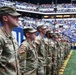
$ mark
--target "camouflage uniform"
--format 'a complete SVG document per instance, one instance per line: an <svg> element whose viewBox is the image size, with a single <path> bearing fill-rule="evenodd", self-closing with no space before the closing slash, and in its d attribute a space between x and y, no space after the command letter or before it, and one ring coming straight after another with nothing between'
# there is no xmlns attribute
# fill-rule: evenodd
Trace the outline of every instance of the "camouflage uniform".
<svg viewBox="0 0 76 75"><path fill-rule="evenodd" d="M0 75L20 75L18 74L19 72L19 68L17 56L17 52L18 46L17 42L13 36L8 34L7 33L1 26L0 31Z"/></svg>
<svg viewBox="0 0 76 75"><path fill-rule="evenodd" d="M36 75L37 63L38 61L36 48L32 41L30 41L26 38L27 39L23 41L18 50L20 61L20 70L22 75ZM26 34L28 32L34 32L32 31L36 32L36 29L35 31L29 27L28 27L24 29L24 34ZM30 35L30 34L29 33L29 35Z"/></svg>
<svg viewBox="0 0 76 75"><path fill-rule="evenodd" d="M45 75L46 73L46 58L47 52L45 48L45 45L44 38L43 38L39 35L38 35L35 40L36 47L38 55L38 75Z"/></svg>
<svg viewBox="0 0 76 75"><path fill-rule="evenodd" d="M64 60L66 58L69 53L71 48L71 44L68 39L69 38L64 37L63 39L64 49Z"/></svg>
<svg viewBox="0 0 76 75"><path fill-rule="evenodd" d="M68 50L67 53L68 55L71 49L71 44L69 40L68 39L67 44L68 48L67 46Z"/></svg>
<svg viewBox="0 0 76 75"><path fill-rule="evenodd" d="M57 45L56 43L57 49L57 53L58 51L57 56L57 65L58 71L60 69L61 65L61 51L60 44L61 46L59 39L57 37Z"/></svg>
<svg viewBox="0 0 76 75"><path fill-rule="evenodd" d="M67 54L67 44L65 39L63 39L64 49L64 60L66 58Z"/></svg>
<svg viewBox="0 0 76 75"><path fill-rule="evenodd" d="M63 65L64 59L64 51L65 45L64 47L63 37L60 38L60 43L61 55L61 62Z"/></svg>
<svg viewBox="0 0 76 75"><path fill-rule="evenodd" d="M47 75L51 75L52 71L52 48L51 43L51 39L45 38L45 47L47 51L47 54L46 61L47 59L46 63L47 71Z"/></svg>
<svg viewBox="0 0 76 75"><path fill-rule="evenodd" d="M58 67L57 66L58 62L57 58L58 60L58 49L57 44L56 35L54 33L53 36L51 37L53 37L51 42L52 50L52 58L53 66L52 64L53 67L52 72L53 70L52 74L53 73L52 75L57 75L58 73Z"/></svg>
<svg viewBox="0 0 76 75"><path fill-rule="evenodd" d="M30 42L29 43L26 39L21 45L19 48L19 50L20 62L21 72L25 74L23 75L36 75L36 74L35 70L36 72L37 64L37 54L35 46ZM32 74L34 71L35 73L33 74Z"/></svg>

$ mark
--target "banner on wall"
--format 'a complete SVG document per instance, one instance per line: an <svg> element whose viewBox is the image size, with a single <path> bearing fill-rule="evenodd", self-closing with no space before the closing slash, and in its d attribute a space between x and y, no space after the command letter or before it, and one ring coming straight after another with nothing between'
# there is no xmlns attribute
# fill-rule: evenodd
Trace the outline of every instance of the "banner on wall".
<svg viewBox="0 0 76 75"><path fill-rule="evenodd" d="M25 37L24 37L22 28L17 28L19 27L15 28L14 28L12 32L18 43L20 45L23 40Z"/></svg>

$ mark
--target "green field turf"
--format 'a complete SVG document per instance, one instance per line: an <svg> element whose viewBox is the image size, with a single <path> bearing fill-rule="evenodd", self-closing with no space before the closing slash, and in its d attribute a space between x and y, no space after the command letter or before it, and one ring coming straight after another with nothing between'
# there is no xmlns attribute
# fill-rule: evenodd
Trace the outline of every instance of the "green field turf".
<svg viewBox="0 0 76 75"><path fill-rule="evenodd" d="M71 55L67 64L63 73L63 75L76 75L76 50L73 50L72 54Z"/></svg>

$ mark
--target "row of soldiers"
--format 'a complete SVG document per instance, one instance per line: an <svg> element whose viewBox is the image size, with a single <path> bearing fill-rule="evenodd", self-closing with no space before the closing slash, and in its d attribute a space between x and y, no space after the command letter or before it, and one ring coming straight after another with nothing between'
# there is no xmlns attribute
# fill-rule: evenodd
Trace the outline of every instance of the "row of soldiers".
<svg viewBox="0 0 76 75"><path fill-rule="evenodd" d="M68 40L65 40L65 38L63 38L58 34L54 34L50 32L52 31L46 31L46 27L43 25L41 25L37 26L37 30L32 28L33 27L24 27L23 30L24 35L26 38L21 44L19 47L18 44L14 37L13 37L12 33L12 29L16 27L18 27L18 17L19 17L22 15L18 13L15 8L10 7L6 6L3 7L0 7L0 21L2 25L0 28L0 75L57 75L58 73L59 68L61 67L62 63L68 54L70 50L70 44ZM36 32L40 33L39 34L36 38ZM46 36L46 38L43 37Z"/></svg>
<svg viewBox="0 0 76 75"><path fill-rule="evenodd" d="M59 70L62 65L63 62L67 55L69 54L70 50L70 44L68 40L64 38L58 33L53 33L49 30L46 30L46 26L44 25L38 25L37 28L37 30L36 30L31 27L24 27L23 31L26 38L26 40L24 40L20 46L18 51L20 58L20 68L22 75L58 75ZM39 35L37 36L36 37L36 33L38 30ZM46 37L46 38L44 37L45 35Z"/></svg>

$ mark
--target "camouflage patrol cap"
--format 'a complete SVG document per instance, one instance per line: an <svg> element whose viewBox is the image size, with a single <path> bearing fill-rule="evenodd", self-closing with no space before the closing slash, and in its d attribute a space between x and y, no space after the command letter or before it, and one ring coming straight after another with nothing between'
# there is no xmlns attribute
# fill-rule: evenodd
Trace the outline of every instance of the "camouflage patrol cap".
<svg viewBox="0 0 76 75"><path fill-rule="evenodd" d="M38 27L36 28L41 28L46 29L46 26L42 24L40 24L36 26Z"/></svg>
<svg viewBox="0 0 76 75"><path fill-rule="evenodd" d="M55 31L55 34L59 34L59 32L57 31Z"/></svg>
<svg viewBox="0 0 76 75"><path fill-rule="evenodd" d="M55 39L57 35L55 33L51 35L53 36L51 37L55 37Z"/></svg>
<svg viewBox="0 0 76 75"><path fill-rule="evenodd" d="M47 29L46 34L51 34L51 32L52 31L48 30Z"/></svg>
<svg viewBox="0 0 76 75"><path fill-rule="evenodd" d="M34 33L38 31L36 30L32 27L27 27L26 25L23 29L24 34L25 33L29 33L28 32L30 33Z"/></svg>
<svg viewBox="0 0 76 75"><path fill-rule="evenodd" d="M15 8L7 6L2 6L4 7L0 7L0 15L4 14L8 14L14 16L20 16L22 15L18 13Z"/></svg>

